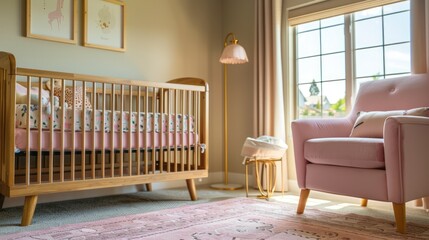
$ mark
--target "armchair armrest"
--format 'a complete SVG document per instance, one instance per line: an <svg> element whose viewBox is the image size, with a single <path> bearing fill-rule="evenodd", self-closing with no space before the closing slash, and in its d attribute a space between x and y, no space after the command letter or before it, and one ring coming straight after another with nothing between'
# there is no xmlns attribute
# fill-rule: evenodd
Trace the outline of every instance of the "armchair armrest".
<svg viewBox="0 0 429 240"><path fill-rule="evenodd" d="M402 203L422 197L429 196L429 118L413 116L394 116L386 119L384 127L384 141L385 161L387 178L388 200L396 203Z"/></svg>
<svg viewBox="0 0 429 240"><path fill-rule="evenodd" d="M304 158L304 143L309 139L315 138L338 137L349 137L353 124L349 118L338 118L330 119L302 119L293 121L291 126L292 130L293 143L296 167L297 177L298 184L300 188L305 188L305 182L306 166L307 162Z"/></svg>

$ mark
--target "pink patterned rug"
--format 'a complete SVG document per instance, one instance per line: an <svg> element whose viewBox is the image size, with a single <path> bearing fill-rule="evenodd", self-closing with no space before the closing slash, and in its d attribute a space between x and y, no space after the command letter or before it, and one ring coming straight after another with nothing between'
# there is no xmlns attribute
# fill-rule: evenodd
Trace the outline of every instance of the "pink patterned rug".
<svg viewBox="0 0 429 240"><path fill-rule="evenodd" d="M394 223L391 221L353 214L337 214L308 208L303 215L296 215L296 205L245 198L235 198L227 200L202 204L190 205L173 209L168 209L159 211L113 218L86 223L74 224L34 231L18 233L4 236L0 236L1 239L131 239L198 239L202 240L233 239L371 239L429 239L429 227L408 223L408 234L402 235L395 232Z"/></svg>

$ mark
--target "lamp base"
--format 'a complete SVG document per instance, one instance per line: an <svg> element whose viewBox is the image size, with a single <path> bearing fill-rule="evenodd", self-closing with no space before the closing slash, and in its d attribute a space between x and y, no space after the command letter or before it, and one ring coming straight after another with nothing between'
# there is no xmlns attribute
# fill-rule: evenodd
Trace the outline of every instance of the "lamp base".
<svg viewBox="0 0 429 240"><path fill-rule="evenodd" d="M210 187L215 189L222 190L237 190L243 188L243 186L239 184L229 184L231 183L226 184L222 183L217 183L219 184L214 184L210 185Z"/></svg>

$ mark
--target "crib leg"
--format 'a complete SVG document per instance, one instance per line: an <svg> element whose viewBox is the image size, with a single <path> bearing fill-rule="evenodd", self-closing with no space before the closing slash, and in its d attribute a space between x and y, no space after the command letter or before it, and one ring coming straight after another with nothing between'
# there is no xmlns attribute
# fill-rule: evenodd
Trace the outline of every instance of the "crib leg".
<svg viewBox="0 0 429 240"><path fill-rule="evenodd" d="M32 220L37 203L38 196L37 195L35 196L26 196L25 199L23 214L21 224L21 226L26 226L31 225L32 221Z"/></svg>
<svg viewBox="0 0 429 240"><path fill-rule="evenodd" d="M186 179L187 186L189 194L190 194L191 200L196 201L198 199L195 185L194 179Z"/></svg>
<svg viewBox="0 0 429 240"><path fill-rule="evenodd" d="M151 183L147 183L145 184L146 188L146 191L151 192L152 190L152 184Z"/></svg>
<svg viewBox="0 0 429 240"><path fill-rule="evenodd" d="M0 195L0 211L3 207L4 201L5 200L5 196L1 194Z"/></svg>

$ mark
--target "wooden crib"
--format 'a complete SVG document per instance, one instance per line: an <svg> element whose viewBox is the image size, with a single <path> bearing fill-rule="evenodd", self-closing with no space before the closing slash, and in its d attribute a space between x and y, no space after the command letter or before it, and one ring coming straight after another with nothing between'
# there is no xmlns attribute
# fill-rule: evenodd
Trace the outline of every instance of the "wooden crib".
<svg viewBox="0 0 429 240"><path fill-rule="evenodd" d="M190 78L175 79L166 83L149 82L20 68L16 67L15 57L11 53L0 52L0 178L1 182L0 209L6 197L25 197L21 226L31 225L38 195L44 194L141 184L164 181L185 180L192 200L197 198L194 179L208 177L208 85L202 79ZM25 102L18 103L17 94L25 88ZM47 92L50 101L46 104L43 97ZM71 102L67 103L66 94L72 94ZM81 106L76 106L80 92ZM55 103L55 95L60 102ZM49 92L45 91L46 86L50 88Z"/></svg>

